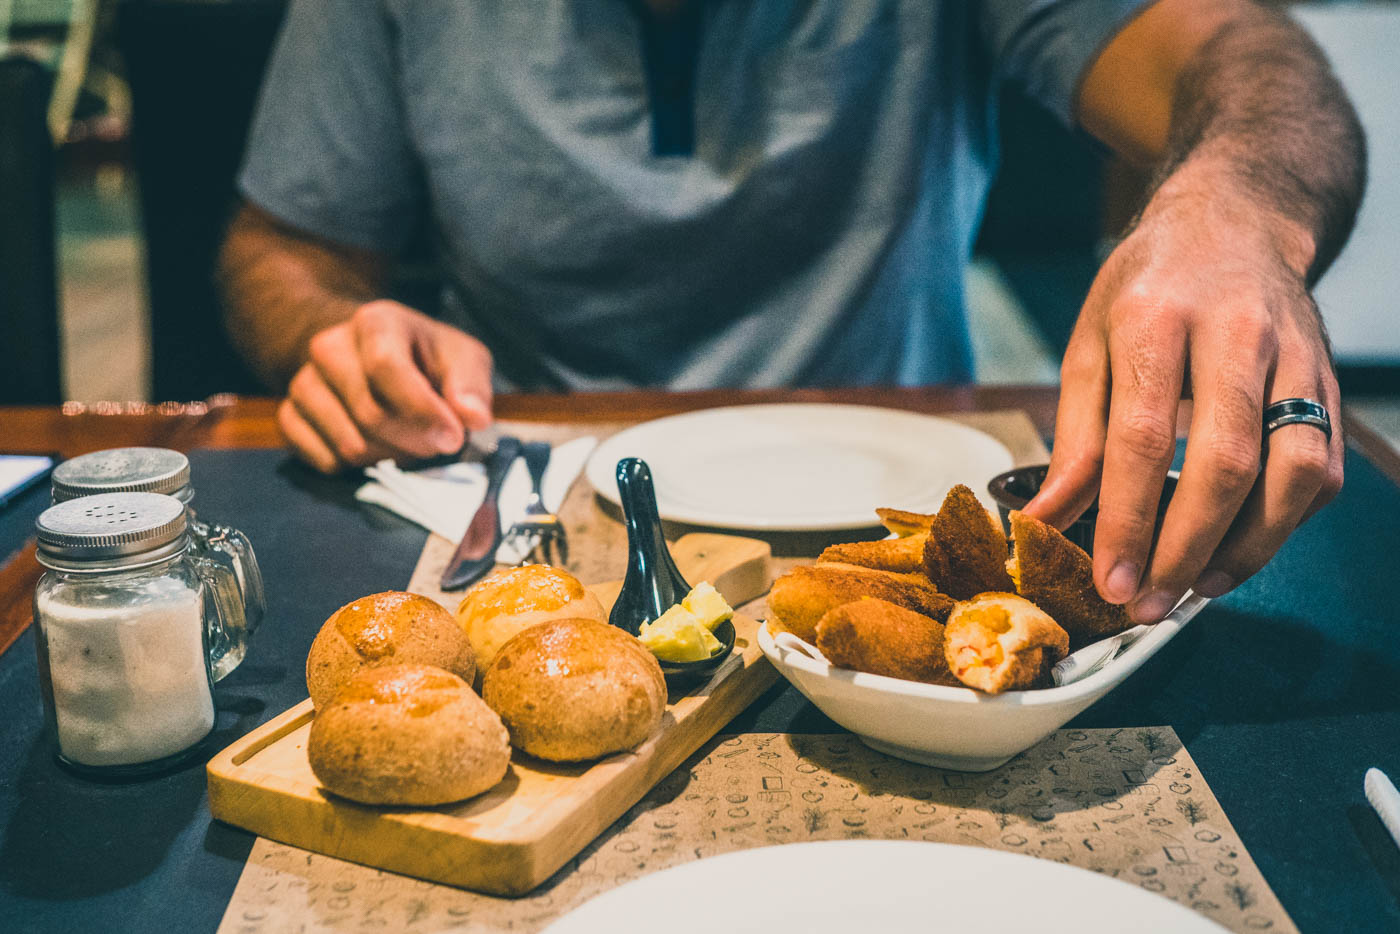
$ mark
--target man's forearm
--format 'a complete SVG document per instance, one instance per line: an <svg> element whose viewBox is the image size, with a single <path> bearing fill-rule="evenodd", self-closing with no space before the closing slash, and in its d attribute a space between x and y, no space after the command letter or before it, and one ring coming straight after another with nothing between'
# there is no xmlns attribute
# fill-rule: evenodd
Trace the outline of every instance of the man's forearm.
<svg viewBox="0 0 1400 934"><path fill-rule="evenodd" d="M1223 23L1183 66L1175 86L1167 148L1153 191L1169 195L1175 178L1187 177L1192 184L1220 182L1250 198L1268 216L1277 217L1302 235L1290 243L1291 258L1312 283L1323 273L1347 240L1360 202L1365 180L1365 142L1357 117L1321 52L1300 27L1275 11L1243 3L1238 13Z"/></svg>
<svg viewBox="0 0 1400 934"><path fill-rule="evenodd" d="M232 224L220 258L219 276L225 302L226 327L234 344L268 387L281 391L306 357L309 342L317 332L348 319L360 305L378 297L385 262L378 256L300 237L250 207L242 208Z"/></svg>

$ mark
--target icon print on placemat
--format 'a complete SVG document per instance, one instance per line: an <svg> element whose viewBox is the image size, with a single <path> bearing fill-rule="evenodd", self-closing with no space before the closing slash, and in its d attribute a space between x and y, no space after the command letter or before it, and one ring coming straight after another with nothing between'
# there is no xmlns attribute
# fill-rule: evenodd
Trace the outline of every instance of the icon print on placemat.
<svg viewBox="0 0 1400 934"><path fill-rule="evenodd" d="M1179 902L1234 931L1297 931L1229 823L1189 754L1169 727L1111 730L1062 730L1000 769L980 774L951 773L893 759L867 748L851 735L744 734L718 738L676 771L534 893L517 900L484 896L385 873L262 840L256 844L220 930L256 934L304 926L308 932L328 931L356 920L448 925L467 917L482 930L536 931L601 892L651 872L697 859L774 843L858 839L927 840L1024 853L1104 873ZM331 912L328 899L346 897L344 907Z"/></svg>

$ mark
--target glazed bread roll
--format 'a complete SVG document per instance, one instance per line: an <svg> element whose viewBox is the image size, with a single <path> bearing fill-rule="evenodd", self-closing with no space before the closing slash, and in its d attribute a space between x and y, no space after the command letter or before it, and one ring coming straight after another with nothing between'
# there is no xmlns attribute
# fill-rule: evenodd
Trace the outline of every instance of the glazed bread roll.
<svg viewBox="0 0 1400 934"><path fill-rule="evenodd" d="M306 683L314 706L320 710L353 675L366 668L402 664L423 664L442 668L470 683L476 672L476 656L470 643L447 610L429 598L405 592L385 592L361 598L340 608L327 620L313 642L306 663Z"/></svg>
<svg viewBox="0 0 1400 934"><path fill-rule="evenodd" d="M880 599L864 597L832 609L822 616L816 627L816 645L827 659L837 667L919 682L947 685L961 685L949 669L944 650L944 626L936 620Z"/></svg>
<svg viewBox="0 0 1400 934"><path fill-rule="evenodd" d="M590 619L562 619L528 628L506 642L483 673L483 696L488 706L501 716L509 732L511 745L531 755L553 761L579 761L636 748L655 731L664 713L667 691L659 663L638 639L615 627Z"/></svg>
<svg viewBox="0 0 1400 934"><path fill-rule="evenodd" d="M798 566L776 580L768 597L769 614L767 621L771 633L786 631L811 644L816 644L818 621L830 610L864 597L873 597L940 621L946 618L954 603L952 599L938 591L924 575L896 573L835 562L826 562L811 566Z"/></svg>
<svg viewBox="0 0 1400 934"><path fill-rule="evenodd" d="M546 565L528 565L524 567L506 569L488 576L468 590L456 611L457 621L470 640L483 672L498 650L511 638L528 627L558 619L586 619L607 623L607 616L598 598L568 572Z"/></svg>
<svg viewBox="0 0 1400 934"><path fill-rule="evenodd" d="M1042 686L1049 680L1050 669L1068 652L1069 636L1047 613L1024 598L1011 593L985 593L956 605L948 618L944 633L946 659L954 675L967 686L991 693Z"/></svg>
<svg viewBox="0 0 1400 934"><path fill-rule="evenodd" d="M484 792L500 782L507 770L511 753L507 733L500 720L462 678L441 669L423 665L397 665L364 670L353 676L326 707L318 711L311 729L307 752L312 771L327 789L337 795L367 804L431 806L461 800Z"/></svg>

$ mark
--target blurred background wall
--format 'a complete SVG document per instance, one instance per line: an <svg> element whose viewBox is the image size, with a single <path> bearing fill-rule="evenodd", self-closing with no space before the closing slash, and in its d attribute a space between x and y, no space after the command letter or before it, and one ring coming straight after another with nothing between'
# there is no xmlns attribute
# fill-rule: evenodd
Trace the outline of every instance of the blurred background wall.
<svg viewBox="0 0 1400 934"><path fill-rule="evenodd" d="M263 70L286 0L0 0L0 326L12 339L0 353L0 402L196 399L220 392L258 392L260 388L230 350L220 324L212 264L234 201L233 180ZM968 281L980 380L991 382L1049 382L1098 261L1138 204L1144 179L1082 136L1067 132L1035 105L1011 92L1003 96L1002 164ZM1400 3L1355 1L1290 7L1326 47L1360 106L1372 140L1372 190L1355 242L1318 293L1351 384L1369 391L1400 392L1400 328L1388 327L1400 266L1388 259L1400 222L1400 70ZM431 293L431 266L421 254L408 269L403 286Z"/></svg>

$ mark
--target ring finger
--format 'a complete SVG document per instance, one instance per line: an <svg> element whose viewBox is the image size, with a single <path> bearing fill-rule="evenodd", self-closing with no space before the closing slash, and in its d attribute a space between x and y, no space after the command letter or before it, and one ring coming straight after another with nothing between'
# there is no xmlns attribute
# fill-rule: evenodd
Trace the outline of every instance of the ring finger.
<svg viewBox="0 0 1400 934"><path fill-rule="evenodd" d="M1167 509L1141 590L1130 610L1138 622L1154 622L1167 614L1190 585L1197 581L1258 481L1262 427L1261 417L1271 369L1276 365L1275 344L1260 332L1248 341L1249 332L1210 333L1193 343L1192 390L1194 405L1186 452L1176 490Z"/></svg>
<svg viewBox="0 0 1400 934"><path fill-rule="evenodd" d="M1266 437L1264 444L1264 468L1261 478L1194 589L1206 597L1220 596L1261 569L1311 510L1326 481L1333 453L1325 433L1314 425L1292 424L1280 427ZM1285 387L1284 391L1271 393L1272 402L1284 398L1323 398L1315 382L1296 377L1288 382L1276 381L1276 386Z"/></svg>

